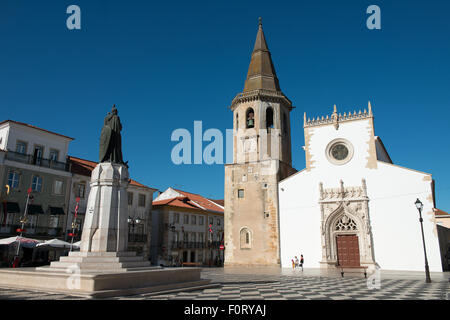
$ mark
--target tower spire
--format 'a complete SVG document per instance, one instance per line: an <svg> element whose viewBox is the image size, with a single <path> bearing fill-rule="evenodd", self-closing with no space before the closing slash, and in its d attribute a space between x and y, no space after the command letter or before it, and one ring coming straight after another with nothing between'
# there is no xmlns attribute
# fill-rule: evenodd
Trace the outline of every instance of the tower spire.
<svg viewBox="0 0 450 320"><path fill-rule="evenodd" d="M260 16L258 30L249 68L246 81L245 80L244 92L261 89L276 91L281 91L278 80L265 37L262 26L262 19Z"/></svg>

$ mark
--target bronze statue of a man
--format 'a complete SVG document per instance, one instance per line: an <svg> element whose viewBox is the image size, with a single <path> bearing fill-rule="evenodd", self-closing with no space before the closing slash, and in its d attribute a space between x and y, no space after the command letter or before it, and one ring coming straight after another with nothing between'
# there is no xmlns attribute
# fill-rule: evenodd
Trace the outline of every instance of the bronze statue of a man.
<svg viewBox="0 0 450 320"><path fill-rule="evenodd" d="M101 133L100 141L99 160L101 162L109 162L113 163L124 164L122 155L121 144L121 133L122 127L118 113L117 109L114 105L111 111L107 115L104 120L104 124Z"/></svg>

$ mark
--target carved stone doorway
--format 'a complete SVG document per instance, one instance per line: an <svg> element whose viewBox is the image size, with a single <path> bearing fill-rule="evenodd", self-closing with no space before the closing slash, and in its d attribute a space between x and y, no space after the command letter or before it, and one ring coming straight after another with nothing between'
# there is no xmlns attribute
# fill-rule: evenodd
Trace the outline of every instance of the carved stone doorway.
<svg viewBox="0 0 450 320"><path fill-rule="evenodd" d="M336 237L337 247L338 265L342 267L360 267L360 259L359 244L357 235L339 235Z"/></svg>

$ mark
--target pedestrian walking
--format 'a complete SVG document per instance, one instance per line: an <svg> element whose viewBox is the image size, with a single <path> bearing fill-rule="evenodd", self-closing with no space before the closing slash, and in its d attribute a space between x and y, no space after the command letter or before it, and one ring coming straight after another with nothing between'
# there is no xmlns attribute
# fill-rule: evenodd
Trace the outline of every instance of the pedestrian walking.
<svg viewBox="0 0 450 320"><path fill-rule="evenodd" d="M295 264L294 259L291 259L292 263L292 267L294 271L295 268Z"/></svg>
<svg viewBox="0 0 450 320"><path fill-rule="evenodd" d="M300 262L300 267L302 268L302 272L303 270L304 258L302 254L301 255Z"/></svg>
<svg viewBox="0 0 450 320"><path fill-rule="evenodd" d="M295 269L298 268L299 264L299 261L297 256L295 256Z"/></svg>

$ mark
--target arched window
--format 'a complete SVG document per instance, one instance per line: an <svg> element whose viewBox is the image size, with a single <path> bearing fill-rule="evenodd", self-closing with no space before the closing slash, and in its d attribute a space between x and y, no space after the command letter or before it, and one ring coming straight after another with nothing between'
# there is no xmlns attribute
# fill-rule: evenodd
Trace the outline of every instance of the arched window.
<svg viewBox="0 0 450 320"><path fill-rule="evenodd" d="M357 226L354 220L350 218L346 215L343 215L337 222L335 226L335 230L338 231L352 231L357 230Z"/></svg>
<svg viewBox="0 0 450 320"><path fill-rule="evenodd" d="M239 127L239 114L240 113L236 112L236 128L238 131Z"/></svg>
<svg viewBox="0 0 450 320"><path fill-rule="evenodd" d="M272 107L268 107L266 110L266 128L273 128L274 126L273 115L273 111Z"/></svg>
<svg viewBox="0 0 450 320"><path fill-rule="evenodd" d="M251 108L249 108L246 113L246 128L254 128L255 120L254 110Z"/></svg>
<svg viewBox="0 0 450 320"><path fill-rule="evenodd" d="M251 248L251 231L247 228L243 228L240 232L240 245L241 249L247 249Z"/></svg>

